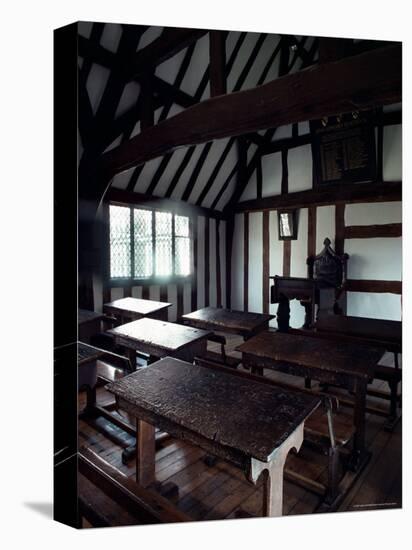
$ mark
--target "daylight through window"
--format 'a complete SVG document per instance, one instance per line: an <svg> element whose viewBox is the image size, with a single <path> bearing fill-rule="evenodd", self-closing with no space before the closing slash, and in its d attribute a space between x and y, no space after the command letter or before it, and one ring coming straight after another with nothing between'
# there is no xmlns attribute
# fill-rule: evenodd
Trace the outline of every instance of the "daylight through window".
<svg viewBox="0 0 412 550"><path fill-rule="evenodd" d="M191 248L189 224L189 217L175 214L171 212L147 210L122 206L110 205L110 278L121 278L146 279L154 277L165 278L173 276L185 276L190 275L191 258Z"/></svg>

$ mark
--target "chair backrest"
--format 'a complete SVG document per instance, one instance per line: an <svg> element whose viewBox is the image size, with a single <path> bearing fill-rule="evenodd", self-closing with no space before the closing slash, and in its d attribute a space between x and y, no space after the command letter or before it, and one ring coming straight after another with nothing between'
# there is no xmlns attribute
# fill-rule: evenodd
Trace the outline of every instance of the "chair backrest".
<svg viewBox="0 0 412 550"><path fill-rule="evenodd" d="M323 250L317 255L308 257L307 261L308 269L308 277L311 279L315 279L320 282L325 286L340 289L344 286L346 279L348 254L339 255L335 253L331 246L331 242L329 238L325 238Z"/></svg>

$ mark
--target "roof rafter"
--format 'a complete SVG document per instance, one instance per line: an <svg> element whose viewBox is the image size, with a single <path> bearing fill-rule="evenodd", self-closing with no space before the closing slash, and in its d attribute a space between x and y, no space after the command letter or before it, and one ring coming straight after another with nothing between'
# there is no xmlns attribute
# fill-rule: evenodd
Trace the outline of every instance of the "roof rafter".
<svg viewBox="0 0 412 550"><path fill-rule="evenodd" d="M162 155L178 147L202 143L215 139L238 135L266 128L356 110L365 110L379 105L400 102L402 89L401 70L401 45L376 50L288 75L256 88L209 99L143 132L126 143L104 154L102 158L104 166L112 175Z"/></svg>

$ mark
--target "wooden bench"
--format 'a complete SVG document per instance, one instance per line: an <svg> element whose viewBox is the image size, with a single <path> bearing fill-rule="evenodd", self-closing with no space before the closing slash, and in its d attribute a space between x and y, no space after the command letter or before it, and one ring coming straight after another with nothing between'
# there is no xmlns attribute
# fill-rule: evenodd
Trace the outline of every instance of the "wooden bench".
<svg viewBox="0 0 412 550"><path fill-rule="evenodd" d="M226 342L226 338L222 335L213 333L208 336L208 341L220 344L221 348L220 354L211 350L207 350L204 357L207 361L227 366L233 368L237 368L241 361L241 359L226 354L225 348Z"/></svg>
<svg viewBox="0 0 412 550"><path fill-rule="evenodd" d="M277 381L262 376L258 376L245 372L232 369L209 361L204 357L195 357L195 364L228 372L244 379L275 386L290 391L300 392L320 396L323 406L315 410L306 420L304 430L304 443L328 456L328 480L326 485L320 482L299 474L285 467L284 474L286 479L322 497L325 510L331 511L336 509L348 490L348 482L342 483L344 471L343 459L349 458L350 452L348 448L352 441L355 431L352 416L340 412L338 399L323 393L297 387L291 384Z"/></svg>
<svg viewBox="0 0 412 550"><path fill-rule="evenodd" d="M84 518L94 527L118 526L142 524L171 523L192 521L190 517L180 511L162 496L140 486L134 481L123 474L90 450L82 448L79 453L78 459L79 471L79 481L78 492L80 516Z"/></svg>

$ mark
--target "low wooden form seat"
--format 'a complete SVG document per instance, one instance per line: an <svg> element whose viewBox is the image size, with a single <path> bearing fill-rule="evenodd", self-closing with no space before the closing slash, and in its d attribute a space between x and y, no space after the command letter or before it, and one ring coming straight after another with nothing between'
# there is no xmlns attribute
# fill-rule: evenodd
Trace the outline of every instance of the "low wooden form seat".
<svg viewBox="0 0 412 550"><path fill-rule="evenodd" d="M79 506L80 516L85 518L93 527L120 526L142 524L173 523L191 521L188 516L176 508L162 496L142 487L88 449L81 449L79 453Z"/></svg>

